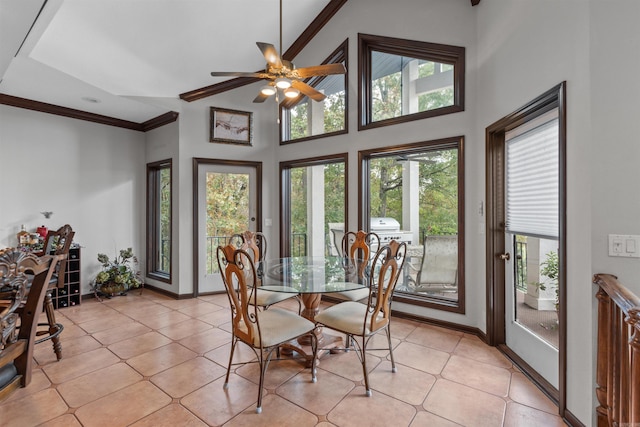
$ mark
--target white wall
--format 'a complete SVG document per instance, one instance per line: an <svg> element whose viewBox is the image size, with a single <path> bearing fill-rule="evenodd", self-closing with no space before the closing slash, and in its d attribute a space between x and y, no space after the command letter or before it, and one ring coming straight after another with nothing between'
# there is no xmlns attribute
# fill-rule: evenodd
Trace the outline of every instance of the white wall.
<svg viewBox="0 0 640 427"><path fill-rule="evenodd" d="M640 258L614 258L608 256L608 234L631 234L640 235L640 177L638 173L640 162L640 82L638 72L640 68L640 32L637 28L640 15L640 2L633 0L591 0L590 32L591 54L589 66L591 77L591 149L593 154L591 166L592 216L591 220L592 256L592 272L597 273L611 273L617 275L620 281L633 291L636 295L640 295Z"/></svg>
<svg viewBox="0 0 640 427"><path fill-rule="evenodd" d="M68 222L76 232L74 241L82 245L81 261L82 273L82 293L89 293L89 283L100 269L96 257L98 253L105 253L112 257L122 248L132 247L137 255L143 256L140 235L144 218L140 211L144 204L144 134L128 130L11 107L0 105L0 187L2 191L2 201L0 205L0 247L17 246L15 235L23 223L30 231L43 224L54 230ZM54 211L52 217L46 220L40 211Z"/></svg>

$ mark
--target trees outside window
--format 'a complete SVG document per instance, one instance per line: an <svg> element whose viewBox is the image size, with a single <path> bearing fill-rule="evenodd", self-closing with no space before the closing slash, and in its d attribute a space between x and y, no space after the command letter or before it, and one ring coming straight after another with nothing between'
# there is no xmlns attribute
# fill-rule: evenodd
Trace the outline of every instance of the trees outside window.
<svg viewBox="0 0 640 427"><path fill-rule="evenodd" d="M347 109L347 74L341 75L318 76L305 80L307 84L324 93L326 97L323 101L314 101L305 96L301 95L291 100L285 99L281 105L281 144L297 142L344 133L348 132ZM322 63L324 64L335 63L342 63L348 71L348 45L347 40Z"/></svg>
<svg viewBox="0 0 640 427"><path fill-rule="evenodd" d="M147 276L160 281L171 283L171 267L172 229L171 224L172 212L172 161L170 159L147 164Z"/></svg>
<svg viewBox="0 0 640 427"><path fill-rule="evenodd" d="M464 174L463 137L455 137L445 139L363 151L359 152L361 188L361 228L368 229L372 217L392 218L399 222L402 233L396 233L403 239L410 238L409 255L404 272L396 287L394 298L402 302L450 311L464 313L464 191ZM439 271L436 266L447 264L447 271ZM430 264L428 258L440 260Z"/></svg>
<svg viewBox="0 0 640 427"><path fill-rule="evenodd" d="M464 110L464 92L465 48L453 46L361 34L359 34L359 58L360 62L359 101L360 130L446 114Z"/></svg>
<svg viewBox="0 0 640 427"><path fill-rule="evenodd" d="M304 159L281 163L281 175L283 182L281 186L283 190L281 211L283 212L281 223L283 256L319 256L333 254L333 245L330 227L334 225L345 226L347 199L346 184L347 154L340 154L318 158Z"/></svg>

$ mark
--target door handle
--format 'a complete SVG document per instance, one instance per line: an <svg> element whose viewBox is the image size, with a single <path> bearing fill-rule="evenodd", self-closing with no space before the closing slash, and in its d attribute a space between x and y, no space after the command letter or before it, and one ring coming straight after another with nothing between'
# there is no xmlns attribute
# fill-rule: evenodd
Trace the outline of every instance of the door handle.
<svg viewBox="0 0 640 427"><path fill-rule="evenodd" d="M510 260L510 253L503 253L505 254L500 254L499 257L501 260L505 260L506 261Z"/></svg>

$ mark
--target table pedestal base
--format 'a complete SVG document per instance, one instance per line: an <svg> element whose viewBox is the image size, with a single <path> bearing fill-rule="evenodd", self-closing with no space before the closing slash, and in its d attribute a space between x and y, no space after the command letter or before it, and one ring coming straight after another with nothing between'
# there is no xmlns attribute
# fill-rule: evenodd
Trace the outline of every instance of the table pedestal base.
<svg viewBox="0 0 640 427"><path fill-rule="evenodd" d="M344 347L343 338L339 336L324 334L321 327L314 329L314 333L317 339L318 350L316 366L320 364L320 358L330 352L333 353L341 352ZM302 294L300 296L304 305L301 315L311 321L315 323L315 317L319 311L321 298L321 294ZM299 354L303 356L306 361L306 366L310 368L313 357L313 353L311 345L312 338L309 334L298 338L297 343L292 343L292 345ZM284 348L280 351L286 355L290 355L294 352L288 348Z"/></svg>

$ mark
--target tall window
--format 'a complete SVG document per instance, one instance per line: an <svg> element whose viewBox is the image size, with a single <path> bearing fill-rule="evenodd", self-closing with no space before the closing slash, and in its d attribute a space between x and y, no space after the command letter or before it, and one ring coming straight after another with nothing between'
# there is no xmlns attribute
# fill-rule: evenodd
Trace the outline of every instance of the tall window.
<svg viewBox="0 0 640 427"><path fill-rule="evenodd" d="M299 160L281 163L282 194L281 241L281 250L284 256L313 256L336 255L336 242L334 238L336 232L343 232L345 225L347 200L346 185L347 153L331 156Z"/></svg>
<svg viewBox="0 0 640 427"><path fill-rule="evenodd" d="M292 100L285 99L281 105L281 144L295 142L348 132L347 119L347 74L338 75L319 76L308 79L306 83L324 94L326 98L322 101L315 101L305 96L300 96ZM346 41L325 60L322 64L337 63L342 63L347 69L348 43Z"/></svg>
<svg viewBox="0 0 640 427"><path fill-rule="evenodd" d="M456 312L464 313L464 176L463 137L446 139L360 152L360 171L362 190L361 228L376 232L383 242L393 239L404 241L408 243L408 256L404 271L397 284L394 299L398 301Z"/></svg>
<svg viewBox="0 0 640 427"><path fill-rule="evenodd" d="M171 224L172 200L172 160L166 160L147 164L147 276L154 279L171 283L171 251L172 229Z"/></svg>
<svg viewBox="0 0 640 427"><path fill-rule="evenodd" d="M465 48L431 43L359 34L360 81L359 90L360 97L359 112L360 118L359 129L382 126L456 112L464 110L464 88Z"/></svg>

